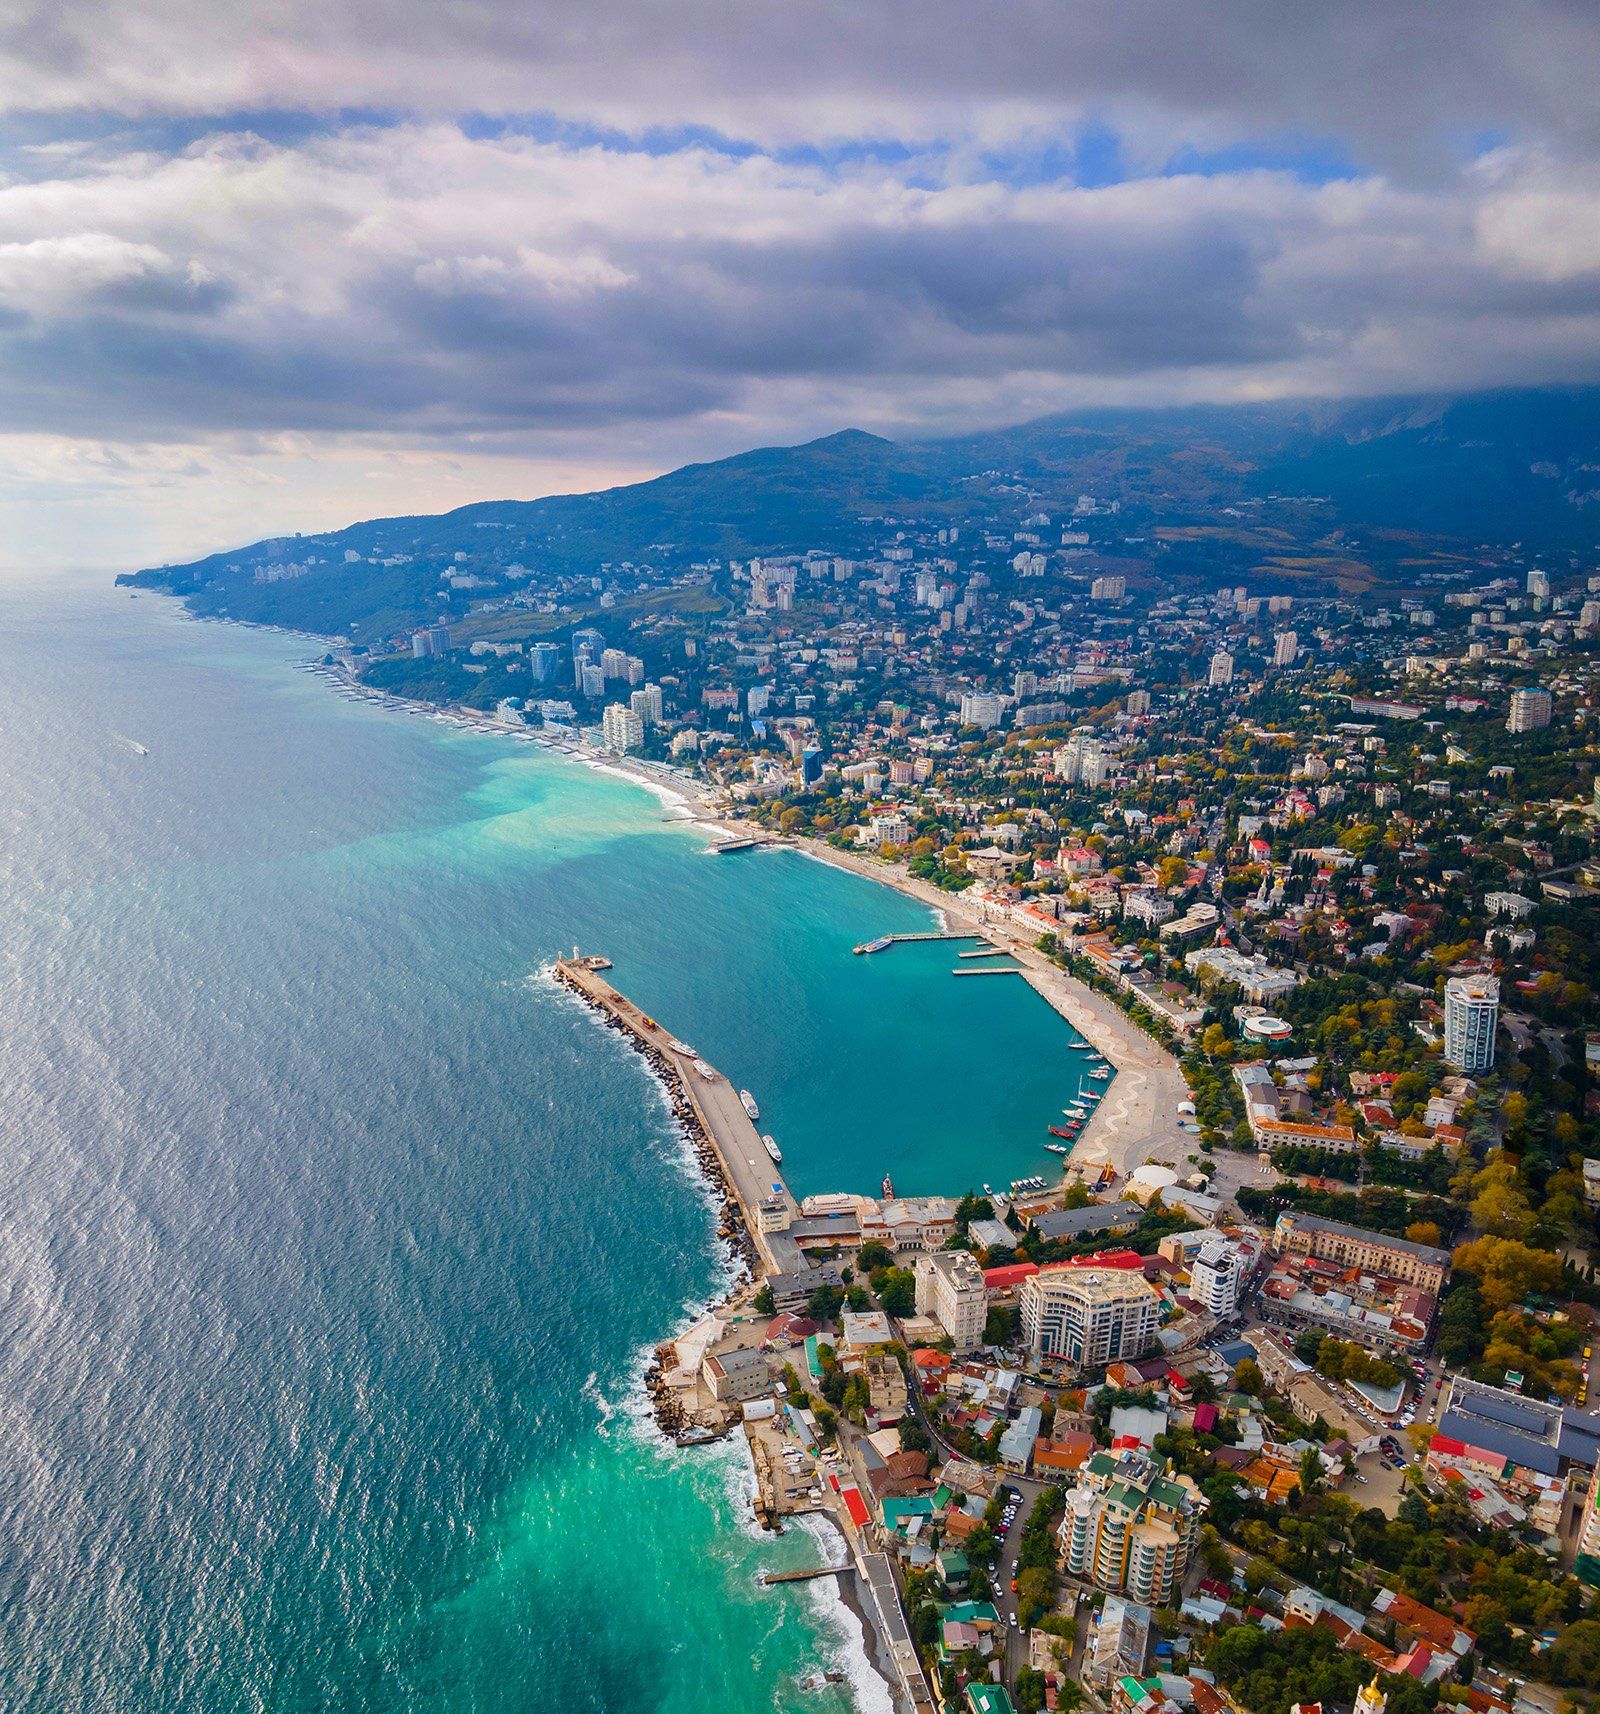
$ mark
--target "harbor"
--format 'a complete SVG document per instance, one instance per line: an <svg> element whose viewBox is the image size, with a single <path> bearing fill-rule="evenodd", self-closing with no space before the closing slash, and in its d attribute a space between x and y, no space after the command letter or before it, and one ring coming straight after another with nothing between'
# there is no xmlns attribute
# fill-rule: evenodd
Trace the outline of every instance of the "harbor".
<svg viewBox="0 0 1600 1714"><path fill-rule="evenodd" d="M697 1058L686 1045L621 993L597 968L599 961L576 953L555 963L555 978L600 1012L610 1024L626 1033L644 1053L667 1088L677 1112L722 1195L726 1227L738 1226L742 1241L735 1245L760 1272L777 1275L802 1273L807 1265L796 1242L783 1231L763 1229L775 1213L785 1225L800 1212L739 1093L728 1079Z"/></svg>

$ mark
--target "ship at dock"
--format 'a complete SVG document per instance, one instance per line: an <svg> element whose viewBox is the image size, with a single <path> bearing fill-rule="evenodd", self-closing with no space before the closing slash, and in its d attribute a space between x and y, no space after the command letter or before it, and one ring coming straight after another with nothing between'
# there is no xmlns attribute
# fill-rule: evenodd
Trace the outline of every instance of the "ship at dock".
<svg viewBox="0 0 1600 1714"><path fill-rule="evenodd" d="M739 1089L738 1094L739 1099L747 1114L752 1121L759 1121L760 1113L759 1106L750 1091L746 1089Z"/></svg>
<svg viewBox="0 0 1600 1714"><path fill-rule="evenodd" d="M856 955L867 955L874 954L886 949L892 942L892 938L888 936L881 936L866 942L857 944L853 950Z"/></svg>
<svg viewBox="0 0 1600 1714"><path fill-rule="evenodd" d="M773 1137L769 1134L761 1133L761 1139L762 1143L772 1160L776 1163L781 1164L782 1160L781 1150Z"/></svg>

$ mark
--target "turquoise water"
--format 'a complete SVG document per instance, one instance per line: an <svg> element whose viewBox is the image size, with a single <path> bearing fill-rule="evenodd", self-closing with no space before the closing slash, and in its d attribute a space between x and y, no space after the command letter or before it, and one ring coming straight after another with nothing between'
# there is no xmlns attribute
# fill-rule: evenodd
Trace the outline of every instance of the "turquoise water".
<svg viewBox="0 0 1600 1714"><path fill-rule="evenodd" d="M636 1409L640 1354L718 1285L708 1207L642 1063L538 972L573 941L611 954L619 983L759 1097L795 1188L948 1189L1046 1168L1042 1130L1078 1085L1071 1033L1018 980L952 981L948 946L853 958L849 947L876 931L927 926L927 912L884 890L787 853L715 857L632 784L512 744L346 702L292 667L303 643L181 621L169 605L67 581L0 589L7 648L0 708L0 1410L0 1706L21 1710L586 1710L845 1709L850 1691L801 1692L797 1675L844 1656L853 1626L825 1589L762 1590L760 1569L810 1559L815 1543L755 1537L731 1449L665 1453Z"/></svg>

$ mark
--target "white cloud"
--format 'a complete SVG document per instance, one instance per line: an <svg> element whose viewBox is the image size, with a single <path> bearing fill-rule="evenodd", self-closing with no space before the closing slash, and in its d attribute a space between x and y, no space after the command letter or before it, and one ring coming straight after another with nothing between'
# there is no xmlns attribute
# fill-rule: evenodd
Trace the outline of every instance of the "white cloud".
<svg viewBox="0 0 1600 1714"><path fill-rule="evenodd" d="M954 431L1081 403L1440 389L1600 378L1600 135L1589 90L1600 12L1575 0L1282 4L1275 0L1019 3L1002 21L978 23L966 0L877 0L846 15L824 0L730 10L701 0L614 6L496 0L445 9L393 0L280 0L270 15L202 0L88 0L67 9L41 3L0 27L0 106L22 115L0 184L0 434L106 498L103 517L180 483L184 507L145 507L123 538L202 548L217 535L327 521L337 492L349 513L384 509L367 476L437 459L452 499L555 485L860 423L889 433ZM1355 162L1341 177L1263 167L1299 139L1317 160ZM1096 175L1081 125L1111 128L1121 162ZM338 116L363 104L400 110L380 124ZM508 128L461 120L466 112L524 114ZM0 495L16 504L28 480L0 476ZM708 128L758 146L696 144ZM273 519L252 473L272 472ZM1199 155L1238 146L1234 165Z"/></svg>

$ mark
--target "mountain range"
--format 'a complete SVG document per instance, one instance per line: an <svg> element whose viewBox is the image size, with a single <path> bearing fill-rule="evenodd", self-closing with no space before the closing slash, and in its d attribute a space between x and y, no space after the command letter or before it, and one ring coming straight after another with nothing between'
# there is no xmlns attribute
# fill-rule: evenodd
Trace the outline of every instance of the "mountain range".
<svg viewBox="0 0 1600 1714"><path fill-rule="evenodd" d="M1408 567L1512 547L1567 559L1600 545L1600 388L1473 395L1085 411L952 439L896 442L854 429L792 447L766 447L603 492L473 504L443 514L371 520L317 536L279 538L118 579L183 595L195 610L371 638L425 617L436 604L441 565L498 576L507 564L550 573L819 549L848 555L881 538L885 518L1013 531L1028 510L1060 518L1080 494L1120 502L1116 530L1096 529L1092 550L1137 577L1159 542L1161 577L1325 580L1349 592L1405 584Z"/></svg>

